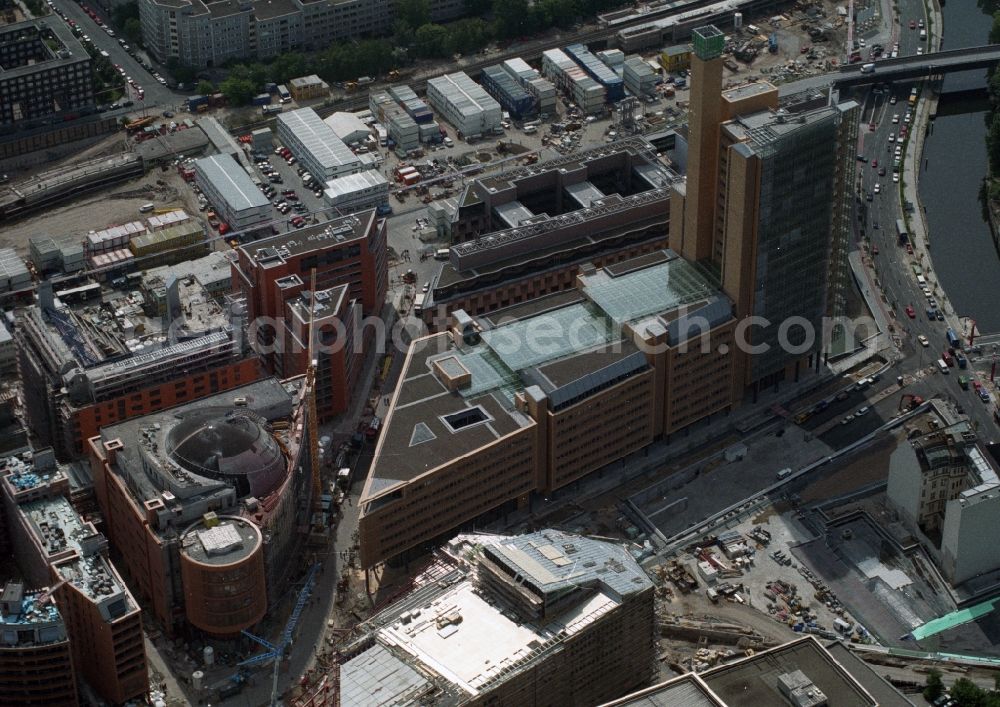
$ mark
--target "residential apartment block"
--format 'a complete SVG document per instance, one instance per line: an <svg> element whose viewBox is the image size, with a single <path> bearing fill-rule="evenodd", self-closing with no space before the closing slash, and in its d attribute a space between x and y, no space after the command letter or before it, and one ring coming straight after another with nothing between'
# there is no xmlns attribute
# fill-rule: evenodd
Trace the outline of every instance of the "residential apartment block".
<svg viewBox="0 0 1000 707"><path fill-rule="evenodd" d="M80 42L59 18L26 20L0 27L0 125L10 125L58 114L68 114L94 105L91 59Z"/></svg>
<svg viewBox="0 0 1000 707"><path fill-rule="evenodd" d="M138 0L144 45L162 62L175 57L190 67L218 67L230 59L243 58L266 59L288 51L320 50L333 41L390 33L393 21L392 2L386 0ZM437 22L458 18L466 11L462 0L434 0L430 3L431 19Z"/></svg>
<svg viewBox="0 0 1000 707"><path fill-rule="evenodd" d="M89 302L67 304L54 295L46 282L40 287L38 303L21 311L16 330L19 370L24 392L24 407L31 433L39 446L52 446L61 460L84 455L86 439L96 435L101 427L256 380L263 371L258 359L244 350L240 326L233 326L228 312L197 282L189 282L175 274L164 287L165 303L156 294L137 290L101 295Z"/></svg>
<svg viewBox="0 0 1000 707"><path fill-rule="evenodd" d="M946 420L946 426L928 430L896 448L890 459L886 494L888 503L899 515L907 529L920 539L923 546L939 565L946 580L956 585L1000 569L1000 563L994 551L1000 539L995 519L1000 509L1000 476L989 455L979 446L977 436L966 419Z"/></svg>
<svg viewBox="0 0 1000 707"><path fill-rule="evenodd" d="M461 311L453 313L449 330L413 341L387 415L361 500L360 534L361 560L364 567L416 553L465 524L529 504L533 495L556 490L614 461L734 405L733 357L729 355L735 324L731 303L697 268L668 250L600 268L584 268L573 291L560 292L474 318Z"/></svg>

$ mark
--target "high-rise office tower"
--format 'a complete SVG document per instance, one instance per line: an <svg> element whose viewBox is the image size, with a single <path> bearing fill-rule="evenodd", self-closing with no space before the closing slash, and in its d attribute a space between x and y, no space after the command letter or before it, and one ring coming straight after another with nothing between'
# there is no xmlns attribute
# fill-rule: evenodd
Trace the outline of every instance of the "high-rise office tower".
<svg viewBox="0 0 1000 707"><path fill-rule="evenodd" d="M756 389L799 376L807 366L817 365L823 342L823 316L843 314L848 276L846 257L850 227L850 185L856 128L856 103L829 105L793 112L779 107L777 88L763 81L721 91L723 35L716 27L694 29L686 179L671 194L670 246L717 276L724 292L733 299L738 321L759 317L744 336L755 352L739 351L736 385Z"/></svg>
<svg viewBox="0 0 1000 707"><path fill-rule="evenodd" d="M691 80L689 108L687 190L686 204L681 218L671 218L671 247L689 260L700 261L710 257L712 245L712 229L716 198L722 82L724 35L719 29L710 25L692 30L694 51L691 58Z"/></svg>

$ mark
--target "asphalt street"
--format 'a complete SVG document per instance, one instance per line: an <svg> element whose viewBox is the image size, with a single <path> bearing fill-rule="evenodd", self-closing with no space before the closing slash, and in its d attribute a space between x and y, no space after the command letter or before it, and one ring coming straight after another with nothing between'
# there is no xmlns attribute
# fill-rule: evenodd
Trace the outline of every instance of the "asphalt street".
<svg viewBox="0 0 1000 707"><path fill-rule="evenodd" d="M919 248L910 253L899 241L895 222L903 216L900 184L893 182L893 164L902 126L911 127L905 123L911 84L895 84L883 93L868 92L864 99L858 151L865 161L858 161L858 217L855 223L858 240L867 251L871 276L884 295L883 302L889 314L895 335L899 335L903 360L894 367L887 384L894 383L896 376L926 371L927 375L907 390L925 396L936 395L956 403L974 421L984 441L994 441L1000 438L992 418L993 403L984 403L972 388L963 391L958 384L959 369L953 367L948 375L937 373L936 362L948 345L945 334L950 322L929 317L930 299L954 322L955 313L937 283L925 253ZM888 50L894 40L900 43L900 56L913 55L922 45L918 29L909 29L909 21L926 20L922 3L917 0L902 0L900 7L900 22L887 45ZM917 280L915 265L927 272L931 296L926 296ZM905 181L913 171L901 164L900 179ZM857 438L859 430L848 424L843 432ZM848 414L846 405L832 414ZM917 338L922 335L928 340L925 348ZM879 422L874 414L868 425ZM908 314L907 307L912 307L913 317Z"/></svg>
<svg viewBox="0 0 1000 707"><path fill-rule="evenodd" d="M76 1L70 0L53 0L56 7L64 13L67 20L73 20L92 41L95 47L108 53L112 62L124 68L127 75L133 78L138 85L145 91L144 103L136 102L136 110L144 106L149 109L159 108L163 110L178 106L183 102L183 97L157 82L155 78L122 48L118 40L118 34L112 37L92 20ZM109 18L96 4L89 7L97 13L107 25ZM130 90L130 99L136 100L135 92ZM59 19L58 14L52 18Z"/></svg>

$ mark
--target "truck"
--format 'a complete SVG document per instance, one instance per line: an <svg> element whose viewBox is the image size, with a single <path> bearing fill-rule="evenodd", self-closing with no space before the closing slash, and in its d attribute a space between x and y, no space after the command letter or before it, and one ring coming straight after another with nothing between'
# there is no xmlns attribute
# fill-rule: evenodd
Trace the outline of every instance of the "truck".
<svg viewBox="0 0 1000 707"><path fill-rule="evenodd" d="M434 258L435 260L444 261L450 259L450 248L440 248L435 251Z"/></svg>
<svg viewBox="0 0 1000 707"><path fill-rule="evenodd" d="M285 85L277 85L277 93L279 97L280 102L283 104L291 101L291 96L289 91Z"/></svg>
<svg viewBox="0 0 1000 707"><path fill-rule="evenodd" d="M387 216L392 214L393 210L391 205L387 203L377 205L376 211L378 216L381 217Z"/></svg>
<svg viewBox="0 0 1000 707"><path fill-rule="evenodd" d="M281 113L283 110L283 106L279 104L277 105L266 105L262 106L262 115L269 115Z"/></svg>
<svg viewBox="0 0 1000 707"><path fill-rule="evenodd" d="M956 333L952 328L948 328L946 332L946 338L950 347L955 348L959 346L960 342L959 338Z"/></svg>
<svg viewBox="0 0 1000 707"><path fill-rule="evenodd" d="M776 33L772 32L769 37L768 44L769 42L769 53L777 53L778 49L778 39Z"/></svg>
<svg viewBox="0 0 1000 707"><path fill-rule="evenodd" d="M251 104L255 106L263 106L271 104L271 95L267 93L261 93L252 98Z"/></svg>
<svg viewBox="0 0 1000 707"><path fill-rule="evenodd" d="M414 298L413 311L414 315L419 316L422 312L423 308L423 304L425 300L425 294L419 292Z"/></svg>
<svg viewBox="0 0 1000 707"><path fill-rule="evenodd" d="M866 63L861 66L861 73L869 74L875 72L875 63Z"/></svg>
<svg viewBox="0 0 1000 707"><path fill-rule="evenodd" d="M379 146L383 147L387 147L388 135L387 130L384 126L380 125L376 125L375 128L377 134Z"/></svg>

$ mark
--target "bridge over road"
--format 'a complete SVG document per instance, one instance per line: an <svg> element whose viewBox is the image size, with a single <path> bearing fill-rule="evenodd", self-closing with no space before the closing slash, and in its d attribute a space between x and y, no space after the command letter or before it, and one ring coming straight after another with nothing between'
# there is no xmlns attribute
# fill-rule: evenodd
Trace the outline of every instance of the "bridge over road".
<svg viewBox="0 0 1000 707"><path fill-rule="evenodd" d="M837 72L830 74L831 82L839 87L858 86L868 84L890 82L982 68L989 68L1000 62L1000 44L997 44L882 60L874 62L874 71L863 73L859 64L845 65Z"/></svg>

